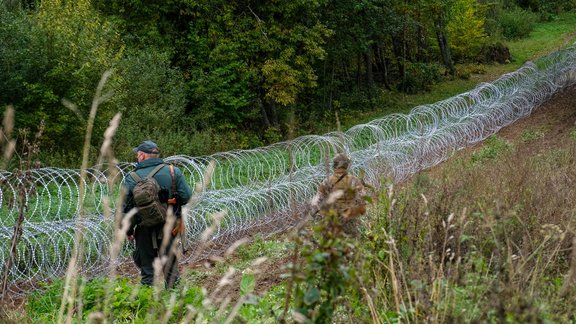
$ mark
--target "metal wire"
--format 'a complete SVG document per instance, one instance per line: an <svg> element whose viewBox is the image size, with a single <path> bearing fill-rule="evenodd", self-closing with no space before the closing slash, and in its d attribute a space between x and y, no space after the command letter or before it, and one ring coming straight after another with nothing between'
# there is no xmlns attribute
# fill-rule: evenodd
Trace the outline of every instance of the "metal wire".
<svg viewBox="0 0 576 324"><path fill-rule="evenodd" d="M209 226L216 226L209 239L218 244L200 253L190 253L184 262L203 257L231 243L247 233L260 233L265 236L291 228L295 225L320 182L329 173L329 161L338 152L347 152L352 159L352 173L363 171L365 181L378 189L387 178L396 183L406 180L415 173L444 161L456 151L482 141L502 128L527 115L557 92L576 84L576 45L527 64L516 71L505 75L492 83L482 83L473 90L436 103L416 107L408 114L392 114L351 128L345 132L303 136L293 140L251 150L239 150L198 157L182 155L167 157L166 161L180 167L192 188L206 181L208 186L200 189L195 206L185 210L187 237L194 245ZM9 278L11 292L17 294L41 281L64 275L76 243L75 231L81 231L85 254L78 269L78 273L90 276L108 271L111 262L121 263L127 260L127 253L112 261L109 252L113 237L114 219L103 216L113 214L123 178L134 166L130 163L119 163L113 167L119 172L113 180L103 165L90 167L85 178L80 180L80 170L51 167L31 170L29 174L0 171L0 265L3 270L10 257L10 244L19 212L25 213L22 235L11 263ZM215 168L209 179L205 179L207 166L215 162ZM213 214L225 215L217 224L213 224ZM19 210L24 205L28 206L27 210Z"/></svg>

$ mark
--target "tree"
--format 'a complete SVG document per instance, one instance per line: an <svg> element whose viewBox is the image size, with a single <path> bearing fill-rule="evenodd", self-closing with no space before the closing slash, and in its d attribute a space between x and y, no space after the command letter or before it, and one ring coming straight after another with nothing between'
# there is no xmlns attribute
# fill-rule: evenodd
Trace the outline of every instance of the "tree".
<svg viewBox="0 0 576 324"><path fill-rule="evenodd" d="M0 105L13 104L16 110L16 125L20 128L34 128L41 120L45 121L43 144L48 147L78 152L82 142L85 121L96 86L103 72L113 67L122 52L122 44L111 23L102 18L92 9L89 0L72 1L46 0L41 2L37 10L28 12L21 9L0 12L0 41L3 45L0 62ZM79 110L71 111L61 103L64 98L76 104ZM98 123L96 129L103 130L105 123Z"/></svg>
<svg viewBox="0 0 576 324"><path fill-rule="evenodd" d="M192 97L198 100L191 102L190 113L202 107L212 110L214 118L218 121L224 121L224 125L236 125L240 123L254 124L254 117L257 113L265 127L278 127L279 123L278 115L280 107L290 106L297 102L299 94L306 89L315 87L317 76L313 67L315 62L324 58L325 54L322 45L331 32L318 20L317 11L320 1L294 1L287 0L276 2L272 5L251 1L200 1L193 4L190 8L193 17L202 17L190 23L190 29L187 60L183 63L186 72L195 79L190 79ZM215 81L220 78L224 79L223 87Z"/></svg>
<svg viewBox="0 0 576 324"><path fill-rule="evenodd" d="M456 71L453 61L448 36L447 26L452 17L452 10L457 0L432 0L430 1L424 1L424 6L428 11L433 24L441 56L442 61L447 70L450 75L455 75Z"/></svg>
<svg viewBox="0 0 576 324"><path fill-rule="evenodd" d="M487 40L487 35L485 31L485 13L487 8L478 4L476 0L456 0L452 13L452 17L447 26L447 31L448 35L451 40L451 47L455 60L468 60L475 59L477 55L485 44Z"/></svg>

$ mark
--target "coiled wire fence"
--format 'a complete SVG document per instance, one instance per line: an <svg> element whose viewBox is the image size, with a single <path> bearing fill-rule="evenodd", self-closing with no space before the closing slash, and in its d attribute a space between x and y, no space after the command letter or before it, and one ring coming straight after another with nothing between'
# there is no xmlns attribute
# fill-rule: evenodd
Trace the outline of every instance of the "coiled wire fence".
<svg viewBox="0 0 576 324"><path fill-rule="evenodd" d="M182 169L191 186L207 181L207 185L196 195L197 203L183 215L186 221L186 234L193 250L204 231L213 224L214 230L207 239L216 243L200 253L191 252L184 257L183 262L200 258L230 244L248 233L260 233L266 236L291 228L299 221L319 183L328 173L330 160L338 152L347 152L352 159L352 173L363 172L365 181L378 189L385 178L399 183L420 170L433 166L450 157L455 151L477 143L517 120L528 115L555 93L576 83L576 44L535 61L527 63L515 72L504 75L492 83L483 83L470 91L437 103L416 107L408 114L393 114L351 128L347 131L305 136L257 149L232 151L199 157L181 155L164 158ZM11 293L18 294L39 282L63 276L80 236L84 254L78 267L79 274L90 276L108 271L111 263L121 263L127 260L127 252L111 261L110 247L113 239L114 219L104 216L122 206L115 206L123 178L134 166L130 163L120 163L112 167L118 172L108 172L104 166L91 167L81 181L80 170L45 168L31 170L25 178L20 174L0 170L0 265L3 270L10 263L8 281ZM27 207L19 241L11 254L11 239L23 204ZM215 166L213 173L205 173L211 161ZM215 214L223 215L218 223L212 219Z"/></svg>

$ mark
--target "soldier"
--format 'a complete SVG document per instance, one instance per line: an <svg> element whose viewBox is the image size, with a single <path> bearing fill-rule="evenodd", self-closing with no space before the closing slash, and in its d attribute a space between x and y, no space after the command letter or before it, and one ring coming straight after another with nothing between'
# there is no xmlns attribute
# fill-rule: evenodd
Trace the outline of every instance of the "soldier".
<svg viewBox="0 0 576 324"><path fill-rule="evenodd" d="M353 175L348 174L348 169L350 165L350 160L345 153L339 153L333 160L333 165L334 173L323 181L319 186L316 198L318 202L319 209L318 213L323 217L327 216L331 213L337 213L340 223L345 234L356 237L359 233L358 226L358 217L366 212L366 203L363 198L366 194L364 184L360 179Z"/></svg>
<svg viewBox="0 0 576 324"><path fill-rule="evenodd" d="M179 168L167 164L159 157L160 153L158 146L153 141L145 141L133 149L137 157L138 164L133 172L128 174L125 179L125 185L129 191L123 207L124 213L127 213L136 206L133 192L137 183L135 178L144 178L154 171L153 176L161 189L159 200L163 203L171 204L176 221L165 249L161 252L164 230L163 232L164 223L152 226L144 226L141 216L142 211L136 214L127 233L128 239L136 241L136 248L133 254L133 258L141 273L141 283L145 285L152 285L154 281L153 260L163 255L169 257L163 269L166 287L171 288L176 284L179 278L178 265L178 260L173 248L175 239L178 234L182 235L183 228L180 207L186 204L191 196L191 190Z"/></svg>

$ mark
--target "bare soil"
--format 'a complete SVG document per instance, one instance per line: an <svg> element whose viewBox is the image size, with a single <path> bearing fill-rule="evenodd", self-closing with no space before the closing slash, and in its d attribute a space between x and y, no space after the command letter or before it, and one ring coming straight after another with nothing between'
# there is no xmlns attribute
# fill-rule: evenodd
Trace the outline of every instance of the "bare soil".
<svg viewBox="0 0 576 324"><path fill-rule="evenodd" d="M576 144L574 140L570 138L570 133L576 129L576 86L573 86L555 95L548 101L536 109L536 111L529 117L518 121L512 125L501 130L497 135L501 137L513 142L517 142L522 139L522 134L526 132L533 132L538 131L544 133L541 138L530 140L528 145L518 145L517 149L527 155L535 155L540 153L544 150L552 149Z"/></svg>

